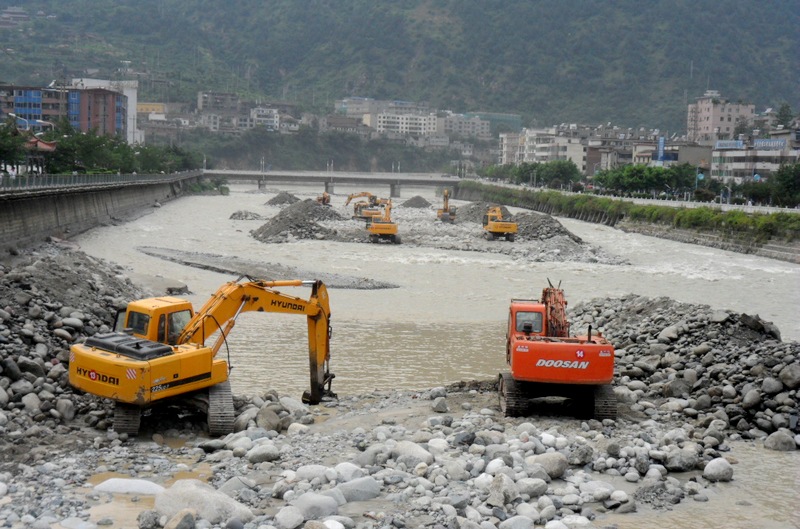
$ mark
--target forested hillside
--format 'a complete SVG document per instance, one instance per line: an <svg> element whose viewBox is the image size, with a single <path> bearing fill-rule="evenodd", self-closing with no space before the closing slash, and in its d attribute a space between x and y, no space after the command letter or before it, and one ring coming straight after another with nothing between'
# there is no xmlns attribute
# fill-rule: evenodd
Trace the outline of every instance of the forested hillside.
<svg viewBox="0 0 800 529"><path fill-rule="evenodd" d="M642 2L638 0L510 0L405 0L401 2L362 0L69 0L30 0L20 4L33 19L13 29L0 29L0 46L5 51L0 66L0 82L42 84L70 77L139 78L143 100L194 101L198 90L225 90L250 96L299 102L305 109L332 110L334 99L351 96L428 101L434 107L459 111L479 110L522 113L525 125L545 126L558 122L600 123L610 121L620 125L657 127L673 132L685 130L686 104L709 88L719 90L724 97L756 104L757 112L787 102L795 109L800 108L797 86L800 69L800 11L795 0ZM120 75L123 64L132 70Z"/></svg>

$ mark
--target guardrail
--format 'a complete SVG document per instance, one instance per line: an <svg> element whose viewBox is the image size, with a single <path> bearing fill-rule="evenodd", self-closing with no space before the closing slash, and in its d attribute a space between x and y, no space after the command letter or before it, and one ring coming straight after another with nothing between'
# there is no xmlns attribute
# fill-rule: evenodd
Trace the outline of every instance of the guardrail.
<svg viewBox="0 0 800 529"><path fill-rule="evenodd" d="M123 186L162 182L167 183L203 175L202 170L195 170L164 174L160 173L152 174L71 174L65 175L47 174L25 175L13 177L6 175L0 176L0 194L8 194L28 192L38 190L48 190L66 188L118 185Z"/></svg>
<svg viewBox="0 0 800 529"><path fill-rule="evenodd" d="M729 204L716 202L699 202L684 200L677 200L653 198L649 199L609 195L597 195L589 193L574 192L562 189L552 189L541 187L534 187L504 182L493 182L482 179L475 180L488 185L497 185L528 190L533 192L554 191L567 195L578 195L585 194L595 197L634 203L641 205L654 205L677 208L704 208L718 209L722 211L731 211L736 210L748 213L759 213L763 214L782 213L800 214L800 208L770 206Z"/></svg>

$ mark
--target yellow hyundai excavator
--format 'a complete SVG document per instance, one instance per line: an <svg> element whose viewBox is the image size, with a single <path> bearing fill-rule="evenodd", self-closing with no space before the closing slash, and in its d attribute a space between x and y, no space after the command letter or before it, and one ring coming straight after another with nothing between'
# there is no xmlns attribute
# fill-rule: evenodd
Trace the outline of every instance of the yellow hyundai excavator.
<svg viewBox="0 0 800 529"><path fill-rule="evenodd" d="M490 206L483 218L484 237L488 240L494 240L499 237L503 237L510 242L514 242L518 229L518 224L509 218L504 218L502 208L498 206Z"/></svg>
<svg viewBox="0 0 800 529"><path fill-rule="evenodd" d="M391 210L392 206L391 199L385 199L382 205L382 213L380 217L374 217L367 220L367 230L369 234L369 241L375 243L382 241L387 241L396 244L401 244L401 238L398 232L397 224L391 220Z"/></svg>
<svg viewBox="0 0 800 529"><path fill-rule="evenodd" d="M241 313L252 311L306 315L308 324L308 348L310 372L310 389L303 394L303 402L318 404L324 396L336 396L329 390L334 375L329 372L330 350L330 306L327 289L321 281L284 280L280 281L254 280L243 276L225 284L195 313L190 301L170 296L165 296L132 301L118 314L114 332L94 335L70 348L69 382L72 386L88 393L115 401L113 429L120 433L138 434L142 411L156 404L179 398L197 405L207 413L209 433L216 436L232 433L234 424L234 408L229 379L230 369L229 360L217 355ZM274 288L311 286L311 294L308 301L283 293ZM205 343L216 333L217 337L212 346Z"/></svg>

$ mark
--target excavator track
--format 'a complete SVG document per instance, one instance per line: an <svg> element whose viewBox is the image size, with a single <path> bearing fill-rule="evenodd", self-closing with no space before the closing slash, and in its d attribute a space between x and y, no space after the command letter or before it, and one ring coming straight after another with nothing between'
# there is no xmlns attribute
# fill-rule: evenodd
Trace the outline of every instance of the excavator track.
<svg viewBox="0 0 800 529"><path fill-rule="evenodd" d="M609 419L616 420L617 416L617 399L615 394L611 385L603 385L601 386L597 386L594 391L594 418L598 420Z"/></svg>
<svg viewBox="0 0 800 529"><path fill-rule="evenodd" d="M504 416L509 417L517 417L525 415L528 407L528 400L524 392L513 378L510 373L500 373L498 384L500 409Z"/></svg>
<svg viewBox="0 0 800 529"><path fill-rule="evenodd" d="M116 403L114 410L113 429L119 434L137 435L139 430L141 418L141 409L136 406L127 405L119 403Z"/></svg>
<svg viewBox="0 0 800 529"><path fill-rule="evenodd" d="M226 435L233 432L235 417L233 398L229 380L209 387L208 394L208 406L207 415L209 435L214 436L219 436Z"/></svg>

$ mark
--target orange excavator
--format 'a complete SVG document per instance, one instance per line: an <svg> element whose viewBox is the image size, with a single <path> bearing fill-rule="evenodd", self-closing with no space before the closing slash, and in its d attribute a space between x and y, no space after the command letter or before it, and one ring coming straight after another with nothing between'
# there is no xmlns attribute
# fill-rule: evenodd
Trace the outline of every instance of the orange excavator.
<svg viewBox="0 0 800 529"><path fill-rule="evenodd" d="M593 334L590 325L586 336L570 336L570 325L566 315L567 302L561 287L555 287L548 281L549 286L543 289L541 300L512 299L510 304L506 342L506 361L510 371L499 374L499 392L500 408L506 417L526 416L533 408L530 403L535 399L550 397L562 397L570 400L578 416L615 419L617 412L616 399L611 384L613 379L615 354L613 345L598 332Z"/></svg>

